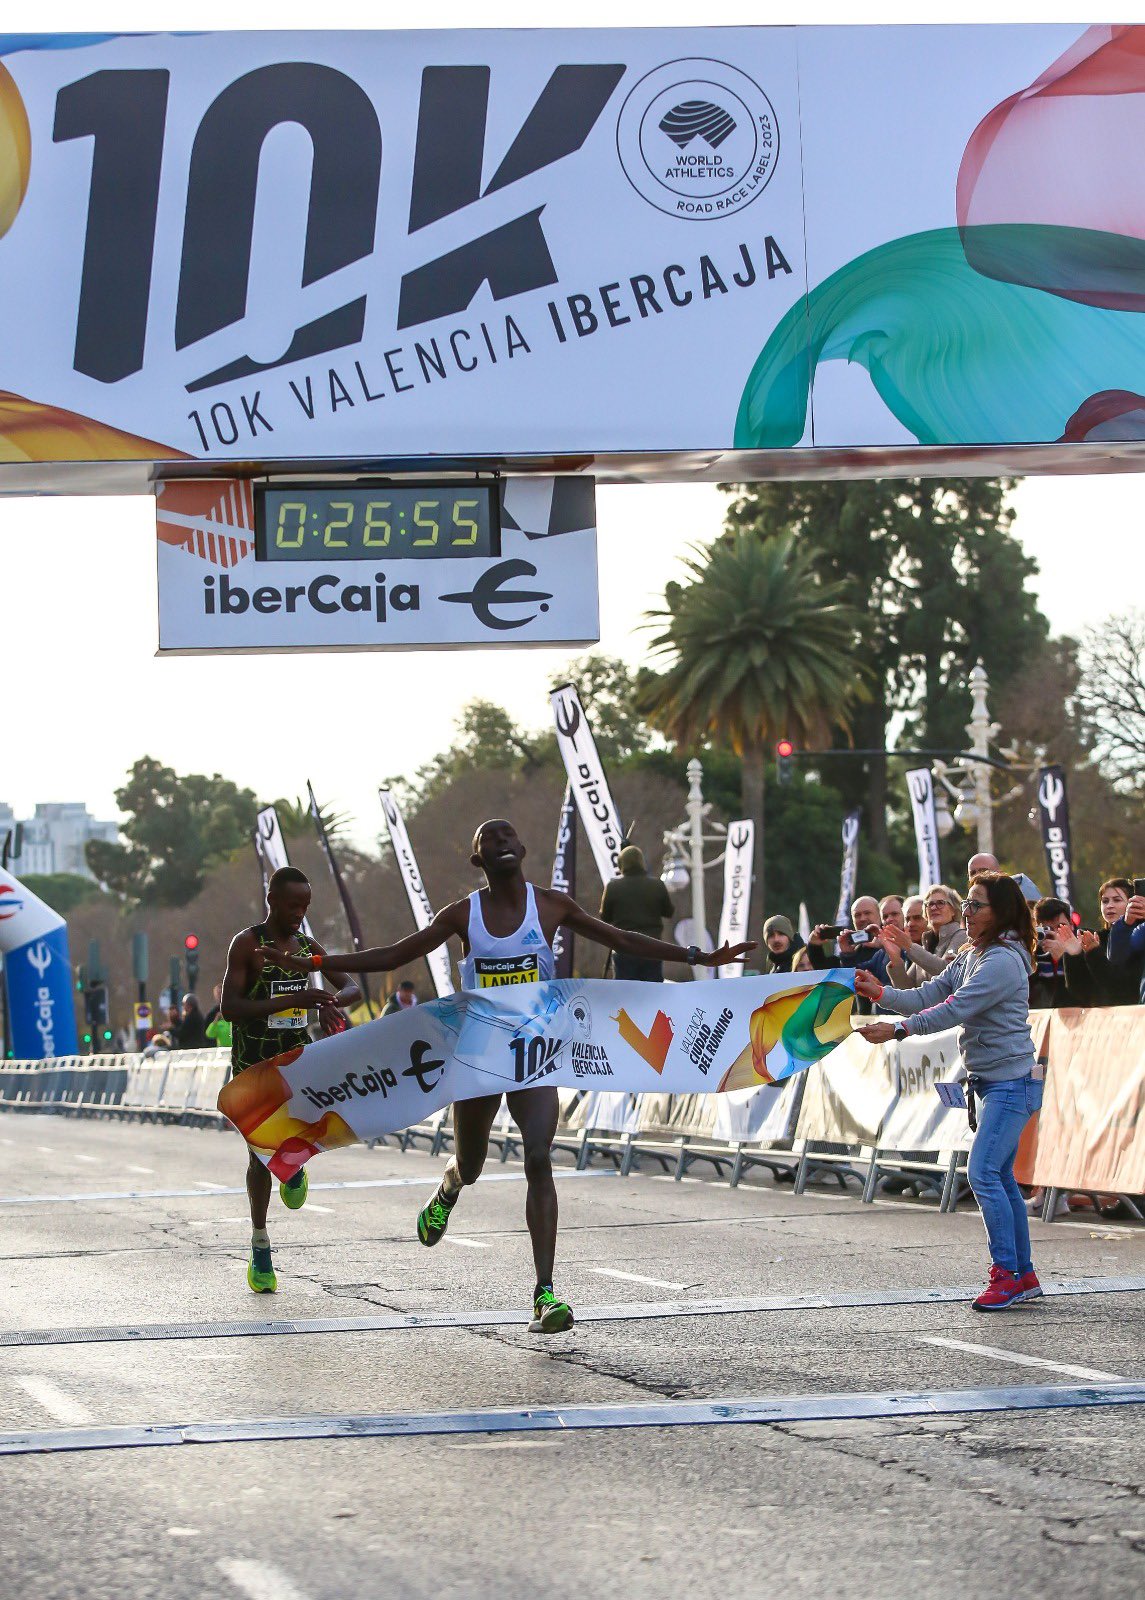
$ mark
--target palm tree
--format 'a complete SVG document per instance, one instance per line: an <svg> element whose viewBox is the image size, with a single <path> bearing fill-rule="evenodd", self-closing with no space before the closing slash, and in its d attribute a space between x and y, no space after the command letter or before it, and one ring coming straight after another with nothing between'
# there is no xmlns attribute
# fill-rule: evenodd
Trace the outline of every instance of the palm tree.
<svg viewBox="0 0 1145 1600"><path fill-rule="evenodd" d="M849 732L848 712L853 700L868 698L865 668L854 659L860 616L840 598L845 585L818 579L814 550L792 534L761 539L753 532L731 532L709 547L697 546L685 565L693 581L667 585L664 607L647 613L649 624L663 628L652 641L652 655L669 658L662 674L645 673L638 688L638 706L649 722L681 746L694 748L708 742L731 749L742 758L742 813L756 823L754 870L760 905L764 905L763 850L765 752L770 743L784 737L805 748L828 744L833 728Z"/></svg>

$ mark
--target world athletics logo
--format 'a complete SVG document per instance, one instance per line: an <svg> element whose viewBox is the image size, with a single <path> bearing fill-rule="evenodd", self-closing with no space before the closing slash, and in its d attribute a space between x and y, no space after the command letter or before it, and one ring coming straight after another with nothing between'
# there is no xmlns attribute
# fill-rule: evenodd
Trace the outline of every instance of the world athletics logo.
<svg viewBox="0 0 1145 1600"><path fill-rule="evenodd" d="M630 184L646 201L665 213L688 220L708 220L735 214L755 200L771 180L779 157L779 132L775 111L763 89L739 69L718 60L697 58L672 61L648 73L630 92L620 112L617 129L618 156Z"/></svg>

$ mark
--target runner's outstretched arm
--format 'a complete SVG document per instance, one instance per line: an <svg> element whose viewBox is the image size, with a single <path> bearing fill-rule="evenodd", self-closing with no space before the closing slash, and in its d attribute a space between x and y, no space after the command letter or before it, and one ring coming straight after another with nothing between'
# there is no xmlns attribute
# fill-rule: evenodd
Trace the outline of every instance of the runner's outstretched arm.
<svg viewBox="0 0 1145 1600"><path fill-rule="evenodd" d="M320 970L347 973L392 971L424 956L446 943L450 936L462 937L467 927L468 903L462 900L444 908L428 926L390 945L360 951L323 955L320 960ZM285 956L275 953L275 963L299 974L317 970L313 961L301 956Z"/></svg>
<svg viewBox="0 0 1145 1600"><path fill-rule="evenodd" d="M547 893L560 907L562 912L561 923L572 931L619 953L656 961L687 962L687 951L682 946L616 927L590 914L568 895L550 889ZM718 950L698 954L696 964L710 968L735 962L756 947L754 941L733 946L726 944Z"/></svg>

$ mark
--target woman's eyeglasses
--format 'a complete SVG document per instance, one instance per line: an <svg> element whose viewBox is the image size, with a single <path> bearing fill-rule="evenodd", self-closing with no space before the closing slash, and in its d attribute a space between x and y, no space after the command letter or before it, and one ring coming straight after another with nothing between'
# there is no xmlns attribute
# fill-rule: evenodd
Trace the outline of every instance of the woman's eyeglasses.
<svg viewBox="0 0 1145 1600"><path fill-rule="evenodd" d="M989 902L986 900L969 900L969 899L961 902L961 910L963 915L973 914L983 910L989 909Z"/></svg>

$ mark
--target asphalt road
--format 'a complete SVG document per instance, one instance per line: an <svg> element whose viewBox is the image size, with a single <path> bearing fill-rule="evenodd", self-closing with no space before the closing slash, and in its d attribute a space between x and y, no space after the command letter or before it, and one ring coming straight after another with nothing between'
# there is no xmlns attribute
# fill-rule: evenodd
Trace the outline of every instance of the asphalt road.
<svg viewBox="0 0 1145 1600"><path fill-rule="evenodd" d="M1145 1228L1079 1221L1033 1226L1042 1281L1074 1289L996 1317L975 1316L954 1292L981 1283L986 1255L978 1214L892 1200L869 1207L826 1186L798 1198L755 1173L735 1191L715 1179L563 1172L558 1288L585 1317L570 1334L543 1340L525 1329L532 1280L520 1166L510 1161L463 1198L446 1239L432 1252L417 1244L412 1224L442 1165L424 1153L355 1149L320 1158L303 1212L271 1211L280 1293L256 1299L244 1284L248 1231L238 1139L216 1131L14 1114L0 1117L0 1448L4 1493L0 1548L5 1594L42 1600L153 1595L260 1600L592 1594L754 1596L765 1590L1012 1597L1062 1593L1135 1597L1145 1591L1145 1405L1091 1403L1145 1378ZM774 1420L736 1425L726 1401L752 1401ZM1084 1404L1024 1409L1068 1389ZM388 1324L319 1331L332 1318ZM99 1436L116 1448L72 1449Z"/></svg>

